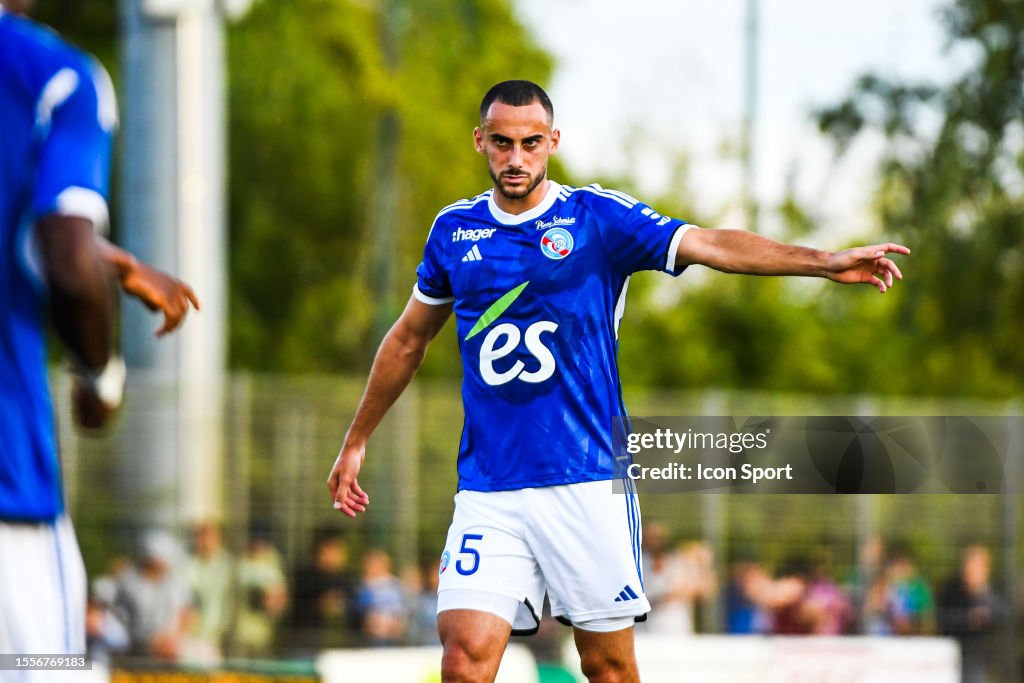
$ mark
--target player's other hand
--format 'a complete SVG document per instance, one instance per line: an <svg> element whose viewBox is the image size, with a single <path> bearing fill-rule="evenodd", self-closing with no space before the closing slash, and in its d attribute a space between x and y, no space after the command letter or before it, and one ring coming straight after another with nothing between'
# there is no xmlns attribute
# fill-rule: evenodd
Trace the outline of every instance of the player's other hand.
<svg viewBox="0 0 1024 683"><path fill-rule="evenodd" d="M178 328L186 316L190 305L199 311L200 307L198 299L190 286L186 283L166 273L137 260L133 261L120 278L122 288L128 293L136 297L152 311L161 311L164 316L164 325L154 333L159 337Z"/></svg>
<svg viewBox="0 0 1024 683"><path fill-rule="evenodd" d="M365 455L365 445L346 446L341 449L329 476L327 482L333 501L333 507L351 517L355 517L359 513L364 512L370 501L368 496L360 487L356 478L361 468Z"/></svg>
<svg viewBox="0 0 1024 683"><path fill-rule="evenodd" d="M893 285L894 280L902 280L902 273L893 261L885 256L889 253L909 255L910 251L906 246L890 243L848 249L834 254L829 258L826 268L826 276L833 281L846 284L868 284L877 288L881 294Z"/></svg>
<svg viewBox="0 0 1024 683"><path fill-rule="evenodd" d="M116 411L118 407L105 401L79 377L74 377L72 381L72 405L73 413L76 423L83 428L92 430L99 429L105 426Z"/></svg>
<svg viewBox="0 0 1024 683"><path fill-rule="evenodd" d="M91 370L83 364L72 359L72 382L71 393L73 414L76 421L81 427L88 429L99 429L105 425L121 404L123 397L126 378L126 367L122 358L115 354L110 357L105 367L100 370Z"/></svg>

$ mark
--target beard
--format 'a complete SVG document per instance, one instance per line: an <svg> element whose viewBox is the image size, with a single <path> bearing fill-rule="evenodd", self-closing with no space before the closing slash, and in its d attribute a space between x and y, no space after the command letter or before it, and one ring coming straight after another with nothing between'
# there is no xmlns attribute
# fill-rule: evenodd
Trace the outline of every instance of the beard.
<svg viewBox="0 0 1024 683"><path fill-rule="evenodd" d="M501 179L508 173L496 174L488 163L488 170L496 189L507 199L521 199L529 195L546 177L546 165L536 177L532 178L528 184L520 189L516 189L506 188ZM525 173L512 175L520 175L530 177Z"/></svg>

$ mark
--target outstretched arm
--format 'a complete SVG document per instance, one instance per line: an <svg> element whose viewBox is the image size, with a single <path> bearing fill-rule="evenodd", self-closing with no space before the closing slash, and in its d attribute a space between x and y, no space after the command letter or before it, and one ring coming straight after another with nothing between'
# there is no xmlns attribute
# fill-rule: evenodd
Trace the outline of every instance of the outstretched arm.
<svg viewBox="0 0 1024 683"><path fill-rule="evenodd" d="M99 251L109 271L114 274L125 292L137 298L152 311L161 311L164 316L164 325L155 332L158 337L176 329L184 320L190 305L199 311L200 305L194 292L188 284L135 258L131 253L112 244L102 237L96 237Z"/></svg>
<svg viewBox="0 0 1024 683"><path fill-rule="evenodd" d="M901 245L889 243L852 248L835 253L785 244L745 231L720 229L702 229L694 227L688 230L680 241L677 256L677 264L701 264L723 272L759 275L788 275L822 277L844 284L864 283L874 286L882 293L892 286L894 279L902 279L902 274L894 262L884 255L888 253L909 254L911 250Z"/></svg>
<svg viewBox="0 0 1024 683"><path fill-rule="evenodd" d="M371 370L365 391L327 481L335 507L351 517L364 510L369 503L369 498L359 485L356 479L365 456L366 443L385 415L407 386L424 359L428 345L441 329L451 314L452 305L428 305L412 297L401 316L392 327L380 345Z"/></svg>

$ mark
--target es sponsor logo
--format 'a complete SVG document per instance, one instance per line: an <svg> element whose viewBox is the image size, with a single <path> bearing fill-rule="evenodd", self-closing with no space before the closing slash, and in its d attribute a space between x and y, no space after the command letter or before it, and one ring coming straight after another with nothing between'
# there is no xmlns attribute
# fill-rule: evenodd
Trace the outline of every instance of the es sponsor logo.
<svg viewBox="0 0 1024 683"><path fill-rule="evenodd" d="M552 377L557 367L554 356L542 337L555 332L559 325L552 321L539 321L531 324L524 331L512 323L503 323L495 326L487 332L481 345L479 363L480 376L488 385L499 386L517 380L529 383L541 383ZM491 326L518 298L530 283L527 281L508 292L488 307L463 340L468 341ZM519 347L521 342L538 363L538 368L528 370L526 364L518 358L508 369L500 370L495 367L495 362L507 357Z"/></svg>
<svg viewBox="0 0 1024 683"><path fill-rule="evenodd" d="M555 332L558 328L558 324L551 321L540 321L532 324L523 332L513 323L503 323L494 327L484 338L480 353L480 374L484 381L490 386L501 386L516 379L529 383L538 384L550 378L554 373L557 366L553 355L542 339L542 334ZM517 360L507 369L503 371L496 370L494 362L509 355L519 347L521 340L526 349L540 363L536 370L526 370L526 364L521 360Z"/></svg>

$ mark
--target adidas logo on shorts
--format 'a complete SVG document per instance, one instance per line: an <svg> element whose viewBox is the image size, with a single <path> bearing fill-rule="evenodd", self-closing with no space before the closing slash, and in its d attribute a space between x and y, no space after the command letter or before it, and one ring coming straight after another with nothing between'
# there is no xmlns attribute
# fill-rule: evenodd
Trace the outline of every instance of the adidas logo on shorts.
<svg viewBox="0 0 1024 683"><path fill-rule="evenodd" d="M624 602L639 599L639 597L632 588L627 584L614 600L614 602Z"/></svg>

